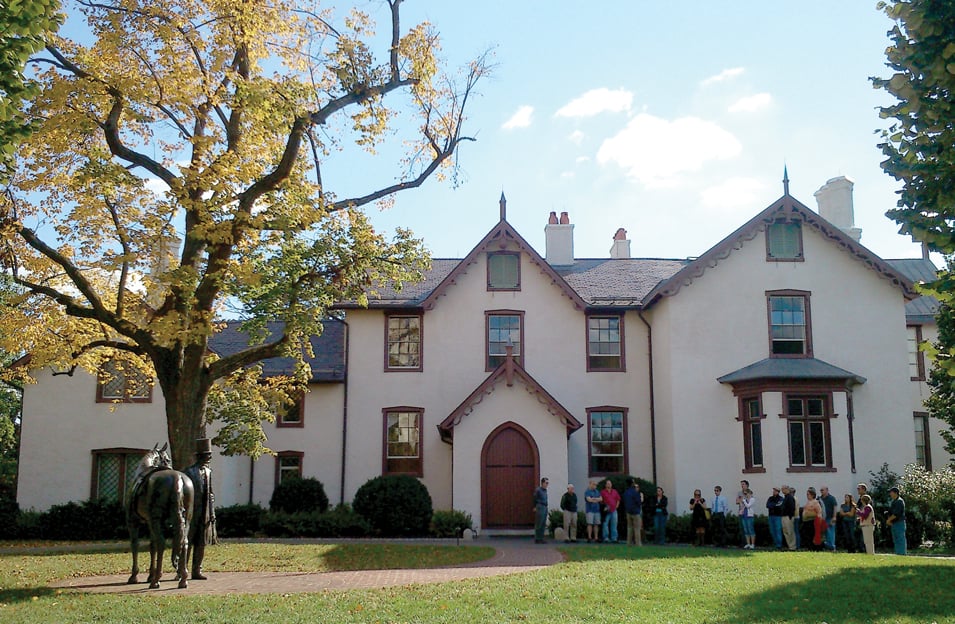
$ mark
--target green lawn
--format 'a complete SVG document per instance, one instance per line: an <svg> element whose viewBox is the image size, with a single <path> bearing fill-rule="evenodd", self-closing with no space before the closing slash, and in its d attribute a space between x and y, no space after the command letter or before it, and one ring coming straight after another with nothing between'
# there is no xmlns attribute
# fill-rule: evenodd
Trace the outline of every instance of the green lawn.
<svg viewBox="0 0 955 624"><path fill-rule="evenodd" d="M796 623L839 622L955 622L955 559L811 553L748 552L672 547L580 546L566 549L568 562L539 571L504 577L370 591L324 592L313 594L155 597L66 594L43 587L46 583L74 572L78 575L128 572L129 554L113 553L0 557L0 623L101 622L225 623L240 622L478 622L792 622ZM299 571L438 565L485 557L488 551L462 547L350 545L340 546L260 544L232 544L211 548L207 557L209 571L254 569Z"/></svg>

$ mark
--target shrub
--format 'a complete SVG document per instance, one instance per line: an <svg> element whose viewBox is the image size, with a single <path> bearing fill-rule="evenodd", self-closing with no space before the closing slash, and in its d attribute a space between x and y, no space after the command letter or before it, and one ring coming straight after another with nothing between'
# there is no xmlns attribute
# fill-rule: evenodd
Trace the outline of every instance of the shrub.
<svg viewBox="0 0 955 624"><path fill-rule="evenodd" d="M14 539L18 537L18 528L19 506L15 499L7 496L0 496L0 539Z"/></svg>
<svg viewBox="0 0 955 624"><path fill-rule="evenodd" d="M362 485L356 493L353 504L354 509L368 521L376 533L385 536L418 536L427 534L433 511L431 498L425 486L416 478L405 475L387 475L374 478Z"/></svg>
<svg viewBox="0 0 955 624"><path fill-rule="evenodd" d="M16 538L23 540L33 540L41 538L40 525L41 513L33 510L21 510L18 515L16 529Z"/></svg>
<svg viewBox="0 0 955 624"><path fill-rule="evenodd" d="M286 512L290 514L298 512L316 512L323 513L328 510L329 502L322 483L316 479L309 477L304 478L293 478L282 481L274 490L270 502L270 510Z"/></svg>
<svg viewBox="0 0 955 624"><path fill-rule="evenodd" d="M469 529L473 528L473 522L471 514L463 511L455 510L447 511L443 510L434 511L429 528L430 532L433 536L442 538L447 537L460 537L465 529Z"/></svg>
<svg viewBox="0 0 955 624"><path fill-rule="evenodd" d="M371 527L365 519L356 513L347 505L340 505L333 510L324 513L312 512L299 512L290 514L283 512L267 512L262 519L261 526L262 533L270 537L362 537L371 534Z"/></svg>
<svg viewBox="0 0 955 624"><path fill-rule="evenodd" d="M55 505L45 512L40 513L37 519L37 537L55 540L99 540L124 538L128 536L126 528L125 513L120 503L114 501L93 500L80 503L72 502L61 505Z"/></svg>
<svg viewBox="0 0 955 624"><path fill-rule="evenodd" d="M263 516L268 512L258 504L247 504L225 507L216 508L216 528L218 536L227 538L234 537L252 537L260 532Z"/></svg>

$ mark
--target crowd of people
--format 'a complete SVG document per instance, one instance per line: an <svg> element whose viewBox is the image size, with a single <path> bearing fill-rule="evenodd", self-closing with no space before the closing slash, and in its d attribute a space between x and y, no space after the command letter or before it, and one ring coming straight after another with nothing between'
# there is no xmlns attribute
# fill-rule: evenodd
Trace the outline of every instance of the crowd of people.
<svg viewBox="0 0 955 624"><path fill-rule="evenodd" d="M759 505L748 481L742 480L735 499L741 534L739 543L743 549L756 549L755 517L766 509L773 548L780 550L837 550L837 534L842 547L848 551L874 554L876 515L866 483L857 484L857 496L846 493L841 504L826 486L806 488L804 504L799 504L796 490L788 485L774 487L764 506ZM657 487L653 498L646 501L637 481L628 477L623 496L618 492L609 478L598 488L597 480L591 480L583 497L583 508L586 525L586 542L591 543L619 543L618 527L620 508L626 516L626 543L641 546L644 514L651 513L654 542L661 545L666 543L666 529L669 516L669 502L662 487ZM712 501L708 502L699 489L695 490L688 506L693 546L704 546L709 532L714 546L725 547L730 543L725 521L732 511L720 485L716 485ZM906 555L905 526L905 504L897 487L889 489L891 503L884 520L890 529L895 554ZM560 501L565 542L577 542L577 518L581 507L573 485L569 484ZM536 518L535 541L543 544L547 518L547 481L546 477L534 493Z"/></svg>

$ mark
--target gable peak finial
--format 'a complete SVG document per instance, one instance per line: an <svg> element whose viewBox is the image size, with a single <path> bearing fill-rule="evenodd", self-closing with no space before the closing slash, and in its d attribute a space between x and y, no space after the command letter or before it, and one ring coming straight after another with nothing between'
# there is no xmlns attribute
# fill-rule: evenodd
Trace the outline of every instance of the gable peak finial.
<svg viewBox="0 0 955 624"><path fill-rule="evenodd" d="M499 200L500 212L500 221L506 221L506 198L504 194L503 189Z"/></svg>
<svg viewBox="0 0 955 624"><path fill-rule="evenodd" d="M788 169L786 164L784 162L784 173L782 182L784 187L784 196L790 196L789 185Z"/></svg>

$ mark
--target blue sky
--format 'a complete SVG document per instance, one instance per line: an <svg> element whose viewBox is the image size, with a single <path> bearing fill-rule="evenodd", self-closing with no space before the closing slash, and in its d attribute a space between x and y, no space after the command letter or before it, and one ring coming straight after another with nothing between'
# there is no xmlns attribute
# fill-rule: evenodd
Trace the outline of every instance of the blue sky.
<svg viewBox="0 0 955 624"><path fill-rule="evenodd" d="M428 180L422 188L400 193L391 209L367 208L378 228L410 227L437 257L463 257L497 221L500 193L508 199L508 220L543 254L543 229L550 211L568 211L575 226L576 257L607 257L614 232L621 226L629 232L633 257L697 257L781 195L783 167L788 166L791 194L815 210L814 192L830 178L843 175L855 180L855 219L865 245L883 257L918 257L921 250L883 215L895 205L898 184L881 171L877 130L885 125L875 108L891 101L884 92L874 90L868 77L888 74L884 53L890 21L870 0L736 1L732 2L614 0L586 3L528 0L488 0L478 3L438 0L408 0L402 6L404 28L427 19L442 33L442 56L455 67L491 48L495 69L471 102L465 133L478 139L461 145L458 182ZM353 147L335 155L322 172L326 187L340 197L361 195L393 182L400 173L400 129L374 158ZM388 8L382 1L359 0L357 6L377 18L380 32L387 36ZM72 22L66 33L77 35Z"/></svg>
<svg viewBox="0 0 955 624"><path fill-rule="evenodd" d="M495 75L480 84L480 96L472 101L467 130L479 140L462 145L460 184L430 181L420 189L400 194L394 207L384 212L369 208L380 227L408 226L423 238L436 257L462 257L497 220L500 192L508 199L508 220L543 253L543 229L549 211L568 211L575 226L575 250L577 257L606 257L617 227L628 229L634 257L683 257L699 255L782 194L783 164L788 166L792 195L815 210L814 192L830 178L844 174L855 181L855 217L865 245L884 257L918 257L919 249L883 214L895 204L898 184L881 171L877 129L884 125L875 108L890 101L885 93L873 89L868 77L887 74L884 57L890 20L870 0L785 2L735 1L730 3L617 1L586 3L490 0L479 3L410 0L402 6L406 26L426 18L442 33L444 55L453 66L488 48L494 49ZM389 183L397 171L386 158L357 159L361 185ZM345 174L336 181L332 167L330 181L343 196L358 179ZM384 21L388 11L373 2L358 5Z"/></svg>

